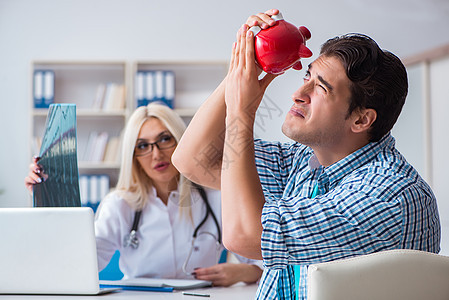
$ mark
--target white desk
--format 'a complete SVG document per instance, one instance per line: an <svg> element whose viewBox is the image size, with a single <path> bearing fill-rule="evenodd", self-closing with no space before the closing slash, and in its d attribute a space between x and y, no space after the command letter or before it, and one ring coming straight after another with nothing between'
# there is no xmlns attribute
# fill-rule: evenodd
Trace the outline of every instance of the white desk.
<svg viewBox="0 0 449 300"><path fill-rule="evenodd" d="M210 295L210 297L188 296L182 294L182 291L175 291L171 293L159 292L137 291L119 291L108 294L96 296L83 296L55 295L0 295L1 300L5 299L18 300L27 299L40 300L44 299L49 300L54 300L65 299L63 300L74 299L91 300L96 299L111 300L109 299L118 300L129 300L127 299L135 300L144 299L148 300L155 299L170 300L174 299L183 300L204 300L208 299L223 300L250 300L255 299L257 284L247 285L239 283L229 287L216 287L188 290L188 292L196 292Z"/></svg>

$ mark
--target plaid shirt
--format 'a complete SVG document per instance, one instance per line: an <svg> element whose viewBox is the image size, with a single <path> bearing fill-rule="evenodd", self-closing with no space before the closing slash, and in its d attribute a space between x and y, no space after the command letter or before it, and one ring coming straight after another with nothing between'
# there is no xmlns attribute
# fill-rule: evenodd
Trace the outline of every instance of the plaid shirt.
<svg viewBox="0 0 449 300"><path fill-rule="evenodd" d="M367 145L328 167L321 166L310 148L300 144L267 143L260 140L255 141L256 162L266 201L262 215L263 230L261 244L265 268L257 294L257 299L296 299L293 265L299 265L300 270L299 299L307 299L307 265L356 256L389 249L405 248L416 249L438 253L440 241L440 225L436 200L430 188L413 168L394 147L395 139L389 134L377 142ZM318 183L318 195L313 199L309 198L313 189Z"/></svg>

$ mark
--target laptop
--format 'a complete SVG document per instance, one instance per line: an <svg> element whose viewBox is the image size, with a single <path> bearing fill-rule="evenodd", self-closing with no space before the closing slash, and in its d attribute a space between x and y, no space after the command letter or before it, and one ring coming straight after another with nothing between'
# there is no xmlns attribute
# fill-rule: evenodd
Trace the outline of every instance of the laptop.
<svg viewBox="0 0 449 300"><path fill-rule="evenodd" d="M32 208L0 208L0 238L1 242L0 253L0 294L49 294L78 295L95 295L110 292L118 289L99 289L99 283L95 236L94 231L94 215L91 208L83 207L36 207Z"/></svg>

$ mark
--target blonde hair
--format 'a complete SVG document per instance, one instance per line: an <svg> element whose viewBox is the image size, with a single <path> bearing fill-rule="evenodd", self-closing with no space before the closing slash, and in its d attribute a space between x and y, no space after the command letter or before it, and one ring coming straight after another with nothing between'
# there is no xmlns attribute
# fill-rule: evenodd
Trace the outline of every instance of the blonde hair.
<svg viewBox="0 0 449 300"><path fill-rule="evenodd" d="M178 143L186 128L185 123L177 113L165 105L157 103L151 103L148 105L137 108L131 116L126 126L122 142L122 155L120 171L116 190L125 201L135 210L141 210L145 205L148 200L148 195L153 185L151 178L143 171L134 154L134 151L139 132L144 122L151 118L155 118L159 119L172 135ZM191 182L185 178L182 174L180 174L178 183L180 195L179 200L179 204L180 208L187 208L190 213L191 201Z"/></svg>

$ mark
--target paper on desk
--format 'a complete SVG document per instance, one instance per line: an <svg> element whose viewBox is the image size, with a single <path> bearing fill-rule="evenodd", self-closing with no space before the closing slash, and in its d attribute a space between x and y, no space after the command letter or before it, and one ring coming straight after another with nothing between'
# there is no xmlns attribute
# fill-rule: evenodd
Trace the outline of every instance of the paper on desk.
<svg viewBox="0 0 449 300"><path fill-rule="evenodd" d="M170 279L148 278L132 278L134 279L112 280L100 280L100 285L109 286L107 285L117 286L150 287L171 287L176 290L182 290L199 288L211 286L213 284L209 281L190 279Z"/></svg>

